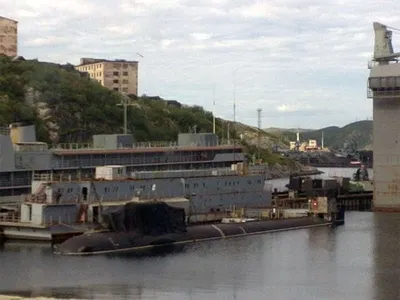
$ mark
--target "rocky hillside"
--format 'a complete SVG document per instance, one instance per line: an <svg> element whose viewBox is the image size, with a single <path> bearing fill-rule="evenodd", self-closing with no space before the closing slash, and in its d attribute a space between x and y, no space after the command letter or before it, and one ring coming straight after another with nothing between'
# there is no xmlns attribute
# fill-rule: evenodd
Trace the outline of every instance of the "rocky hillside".
<svg viewBox="0 0 400 300"><path fill-rule="evenodd" d="M76 70L71 64L63 65L28 60L12 61L3 55L0 59L0 126L6 126L13 122L34 123L38 128L37 139L50 143L80 143L89 142L94 134L123 132L123 108L117 105L124 100L119 94L104 88L99 84ZM139 97L129 96L130 105L128 109L128 131L132 133L137 141L175 141L179 132L195 131L200 132L212 132L212 113L204 110L201 106L187 106L175 101L169 101L156 97L145 96ZM247 147L250 158L254 158L258 152L256 147L258 134L257 129L240 123L230 126L230 138L242 138L241 142ZM266 161L272 163L289 164L290 160L271 153L271 145L282 144L276 135L262 131L260 156ZM228 121L216 118L216 132L222 140L227 138Z"/></svg>
<svg viewBox="0 0 400 300"><path fill-rule="evenodd" d="M316 130L303 130L300 135L302 141L306 141L310 139L316 139L320 145L321 143L322 131L324 135L324 146L334 149L341 149L346 144L349 149L372 150L372 120L365 120L351 123L343 127L332 126ZM295 140L296 138L296 133L292 130L286 130L282 129L279 131L275 129L274 134L281 137L284 141Z"/></svg>

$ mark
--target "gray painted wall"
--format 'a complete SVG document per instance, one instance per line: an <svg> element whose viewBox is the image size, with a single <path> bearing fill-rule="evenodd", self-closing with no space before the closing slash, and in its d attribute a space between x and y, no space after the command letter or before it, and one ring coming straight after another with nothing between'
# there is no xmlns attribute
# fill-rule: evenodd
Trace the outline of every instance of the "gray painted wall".
<svg viewBox="0 0 400 300"><path fill-rule="evenodd" d="M374 207L381 208L400 207L400 92L392 98L379 98L375 93L373 101L373 118L374 122L373 127L374 183ZM400 82L394 78L389 79L384 77L395 76L400 77L400 64L394 63L387 65L379 65L372 68L370 75L370 87L375 88L397 87L400 88Z"/></svg>
<svg viewBox="0 0 400 300"><path fill-rule="evenodd" d="M0 172L4 172L11 171L15 170L14 161L14 156L15 158L13 146L9 135L0 135Z"/></svg>
<svg viewBox="0 0 400 300"><path fill-rule="evenodd" d="M219 143L218 136L212 133L180 133L178 136L178 146L186 146L190 147L199 146L217 146Z"/></svg>
<svg viewBox="0 0 400 300"><path fill-rule="evenodd" d="M86 188L88 192L88 198L90 202L97 202L94 189L102 201L117 201L130 200L140 192L141 196L145 198L152 198L156 197L163 198L181 197L183 195L192 195L192 203L197 213L203 213L210 212L211 209L228 208L234 204L238 206L250 206L269 205L271 200L271 188L265 189L265 175L258 175L240 176L237 175L233 176L223 176L192 178L183 179L179 178L144 180L118 181L97 181L92 183L88 182L68 182L52 183L49 196L59 189L62 192L61 203L65 203L82 201L82 189ZM155 191L151 190L155 184Z"/></svg>
<svg viewBox="0 0 400 300"><path fill-rule="evenodd" d="M134 139L132 135L126 134L128 135L120 134L111 134L107 135L94 135L93 138L93 147L99 149L112 149L127 148L131 148L133 147Z"/></svg>

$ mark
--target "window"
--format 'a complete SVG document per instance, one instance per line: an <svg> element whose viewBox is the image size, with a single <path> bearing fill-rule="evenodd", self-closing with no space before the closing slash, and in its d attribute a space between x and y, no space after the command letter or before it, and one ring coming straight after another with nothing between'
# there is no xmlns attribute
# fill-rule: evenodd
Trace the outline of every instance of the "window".
<svg viewBox="0 0 400 300"><path fill-rule="evenodd" d="M123 88L123 92L127 92L126 93L128 92L128 88Z"/></svg>
<svg viewBox="0 0 400 300"><path fill-rule="evenodd" d="M128 72L123 72L123 76L128 76Z"/></svg>
<svg viewBox="0 0 400 300"><path fill-rule="evenodd" d="M128 84L130 82L128 80L124 79L123 82L123 84Z"/></svg>
<svg viewBox="0 0 400 300"><path fill-rule="evenodd" d="M115 76L119 76L119 72L113 72L114 77Z"/></svg>
<svg viewBox="0 0 400 300"><path fill-rule="evenodd" d="M120 89L116 88L113 88L114 91L118 91Z"/></svg>
<svg viewBox="0 0 400 300"><path fill-rule="evenodd" d="M113 80L113 83L119 83L119 80Z"/></svg>
<svg viewBox="0 0 400 300"><path fill-rule="evenodd" d="M128 68L128 64L123 64L123 68L126 69Z"/></svg>

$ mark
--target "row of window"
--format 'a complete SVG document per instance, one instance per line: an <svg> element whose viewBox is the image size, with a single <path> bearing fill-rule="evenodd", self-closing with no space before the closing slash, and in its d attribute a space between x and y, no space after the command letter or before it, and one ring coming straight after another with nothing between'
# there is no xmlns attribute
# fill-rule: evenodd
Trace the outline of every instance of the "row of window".
<svg viewBox="0 0 400 300"><path fill-rule="evenodd" d="M119 72L115 72L117 71L113 72L113 76L119 76ZM128 72L122 72L123 77L124 76L128 76Z"/></svg>
<svg viewBox="0 0 400 300"><path fill-rule="evenodd" d="M129 81L125 79L121 81L123 82L121 83L125 84L129 84ZM114 79L113 82L114 84L118 84L120 81L118 79Z"/></svg>
<svg viewBox="0 0 400 300"><path fill-rule="evenodd" d="M113 186L109 187L104 187L104 191L105 193L114 192L118 192L119 190L119 186ZM232 186L239 185L239 181L225 181L225 186ZM72 188L67 188L66 191L67 193L71 193L75 190ZM146 185L142 185L141 187L140 185L140 190L146 191ZM129 189L131 190L129 191L133 191L135 190L135 186L134 185L130 185ZM193 188L199 188L199 183L193 183ZM190 184L186 183L185 186L186 190L190 188ZM59 191L63 194L64 190L62 187ZM252 184L252 180L248 180L248 184ZM261 184L261 180L257 180L257 184ZM203 187L206 187L206 185L204 181L202 184Z"/></svg>
<svg viewBox="0 0 400 300"><path fill-rule="evenodd" d="M83 71L96 70L102 68L102 64L104 63L96 63L98 64L93 64L79 67L80 70ZM120 63L114 63L113 66L115 68L121 68L121 65ZM124 63L122 66L123 69L127 69L128 68L128 64ZM128 72L123 72L127 74L125 75L126 77ZM115 72L113 73L117 73L119 72ZM117 75L118 77L118 74Z"/></svg>
<svg viewBox="0 0 400 300"><path fill-rule="evenodd" d="M113 90L118 92L119 91L123 91L121 92L127 93L128 92L128 88L124 87L126 88L119 88L115 87L114 89L113 87Z"/></svg>

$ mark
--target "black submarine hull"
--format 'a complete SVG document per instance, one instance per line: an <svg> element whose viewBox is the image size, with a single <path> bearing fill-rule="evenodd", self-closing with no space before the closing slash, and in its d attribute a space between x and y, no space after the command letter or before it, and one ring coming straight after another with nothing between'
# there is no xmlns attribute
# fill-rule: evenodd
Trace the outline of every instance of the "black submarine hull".
<svg viewBox="0 0 400 300"><path fill-rule="evenodd" d="M80 256L85 255L128 253L141 253L149 251L153 251L163 248L170 248L181 247L187 244L198 242L228 238L240 237L271 232L309 228L313 227L334 225L334 222L316 217L304 217L300 218L256 221L251 221L238 223L198 225L188 226L185 232L173 233L169 233L155 236L139 234L134 232L109 231L86 233L72 238L55 247L55 253L62 255L76 255Z"/></svg>

